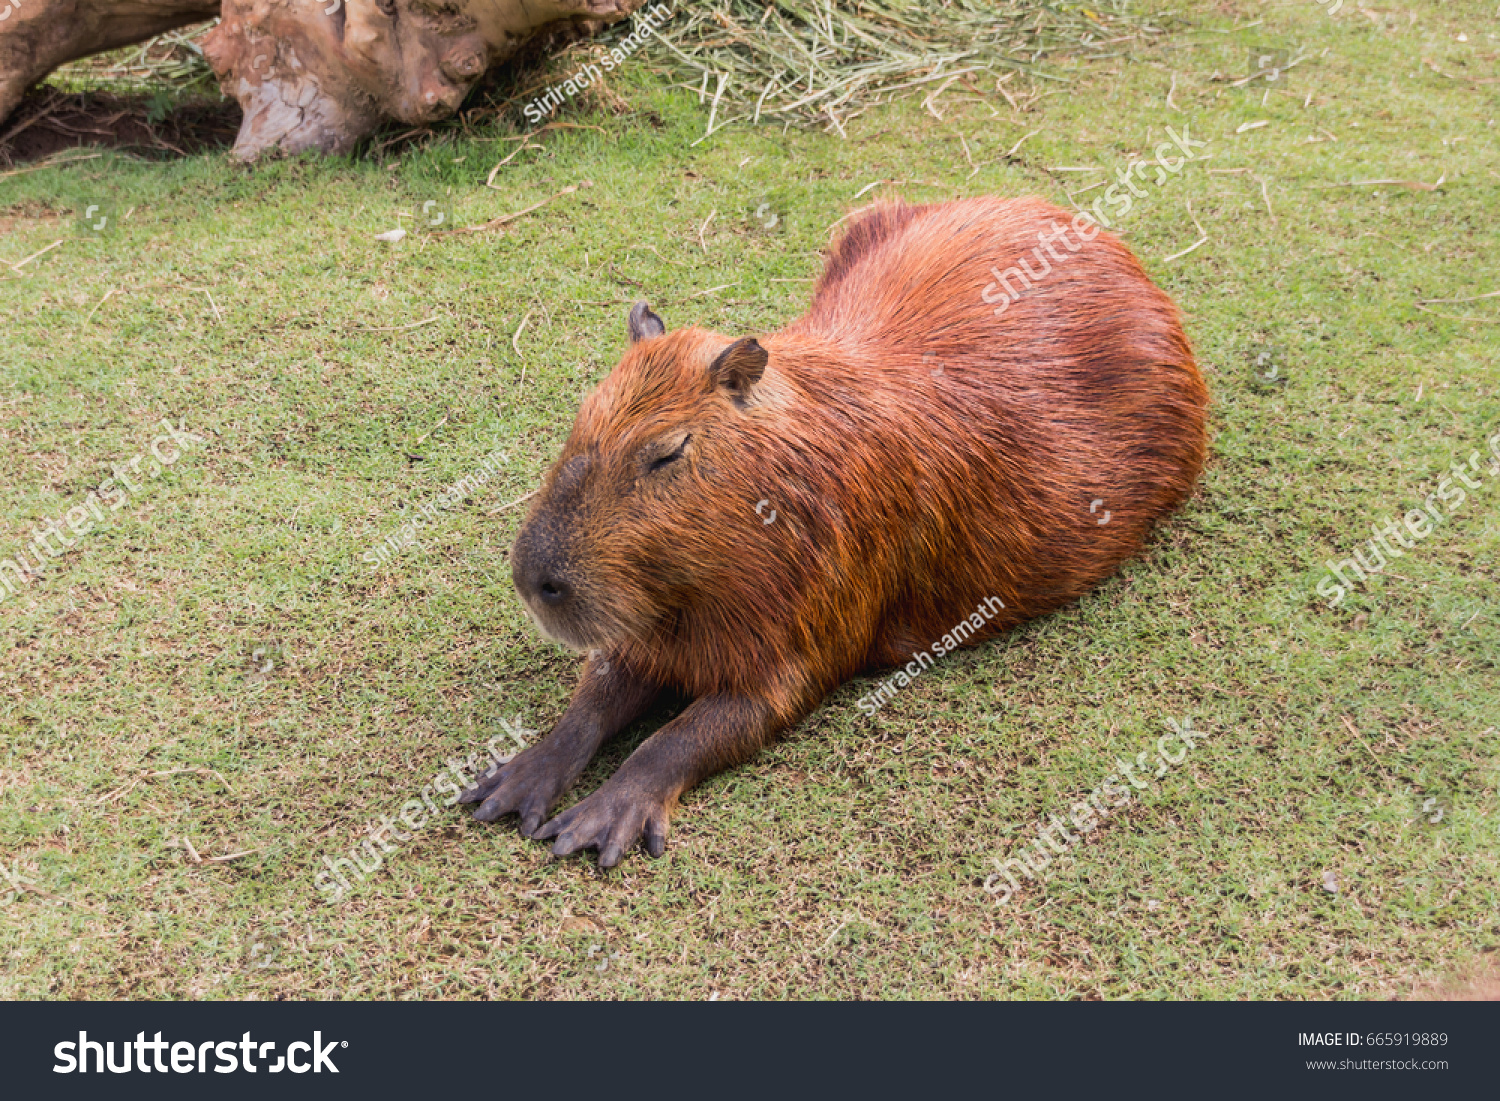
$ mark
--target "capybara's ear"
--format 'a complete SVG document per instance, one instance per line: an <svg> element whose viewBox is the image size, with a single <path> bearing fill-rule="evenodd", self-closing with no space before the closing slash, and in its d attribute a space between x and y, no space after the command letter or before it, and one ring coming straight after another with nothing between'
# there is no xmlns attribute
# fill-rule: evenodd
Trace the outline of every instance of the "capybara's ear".
<svg viewBox="0 0 1500 1101"><path fill-rule="evenodd" d="M768 354L755 338L746 337L734 342L718 355L709 368L716 384L729 392L738 403L743 402L748 396L751 387L760 380L768 362Z"/></svg>
<svg viewBox="0 0 1500 1101"><path fill-rule="evenodd" d="M645 339L664 335L666 330L662 319L653 313L646 301L640 299L634 305L629 315L628 322L629 335L632 343Z"/></svg>

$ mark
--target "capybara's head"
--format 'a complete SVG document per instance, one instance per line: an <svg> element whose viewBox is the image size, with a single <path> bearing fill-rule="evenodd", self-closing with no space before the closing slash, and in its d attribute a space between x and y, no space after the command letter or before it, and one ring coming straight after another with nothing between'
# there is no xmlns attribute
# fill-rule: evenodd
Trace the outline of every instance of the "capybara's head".
<svg viewBox="0 0 1500 1101"><path fill-rule="evenodd" d="M612 373L583 401L570 436L545 481L512 549L513 581L524 603L545 636L582 651L643 637L688 601L705 568L720 556L725 504L724 479L747 444L750 406L766 368L769 354L752 338L735 340L691 327L670 333L645 302L637 302L628 317L630 348Z"/></svg>

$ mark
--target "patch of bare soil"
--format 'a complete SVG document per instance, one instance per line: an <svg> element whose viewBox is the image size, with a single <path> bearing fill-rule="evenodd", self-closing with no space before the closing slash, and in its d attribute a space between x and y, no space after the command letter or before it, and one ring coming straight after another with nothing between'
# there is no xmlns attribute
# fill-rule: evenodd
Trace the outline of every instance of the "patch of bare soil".
<svg viewBox="0 0 1500 1101"><path fill-rule="evenodd" d="M96 147L125 150L147 158L162 159L231 147L240 123L241 111L233 100L207 96L179 103L157 117L153 110L156 101L147 95L122 95L98 91L67 93L46 86L30 91L0 132L0 167L22 165L77 148Z"/></svg>

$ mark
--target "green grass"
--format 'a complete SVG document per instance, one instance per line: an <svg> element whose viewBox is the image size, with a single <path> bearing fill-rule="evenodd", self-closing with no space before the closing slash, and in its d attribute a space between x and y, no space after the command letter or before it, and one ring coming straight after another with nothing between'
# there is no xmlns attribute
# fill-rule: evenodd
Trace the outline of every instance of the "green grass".
<svg viewBox="0 0 1500 1101"><path fill-rule="evenodd" d="M615 84L631 111L569 110L565 120L602 128L549 131L482 187L511 130L449 127L419 148L242 170L214 155L149 165L117 156L0 179L0 257L12 264L62 239L15 275L0 268L0 559L146 449L168 415L205 439L19 594L0 602L0 858L25 893L0 885L0 997L1388 998L1479 968L1497 945L1500 477L1488 472L1455 517L1336 609L1315 594L1325 559L1344 556L1500 428L1500 298L1429 304L1496 291L1500 186L1493 0L1326 13L1310 2L1193 4L1177 34L1107 61L1054 62L1071 84L1009 85L1019 111L989 86L884 107L831 134L732 125L701 143L708 107L633 66ZM663 860L634 855L611 875L451 808L338 905L312 886L322 856L341 856L455 756L480 747L509 715L544 731L562 712L580 661L537 638L512 593L504 556L528 493L566 436L577 402L620 355L629 301L644 295L669 323L762 333L801 313L831 225L866 198L1039 194L1058 200L1114 171L1155 148L1168 125L1211 140L1205 156L1138 201L1122 229L1150 272L1181 304L1214 397L1212 457L1198 494L1137 559L1078 606L946 660L870 719L854 706L871 681L849 683L780 744L686 797ZM1003 907L981 885L1004 856L1162 734L1174 718L1210 734L1184 761ZM360 558L499 445L503 473L424 528L422 541L376 569ZM520 210L585 179L593 182L496 232L376 242L428 202L460 226ZM1251 47L1307 55L1278 81L1243 83ZM594 788L653 724L605 750L577 793ZM1445 178L1440 190L1327 184ZM112 215L102 234L79 225L89 204Z"/></svg>

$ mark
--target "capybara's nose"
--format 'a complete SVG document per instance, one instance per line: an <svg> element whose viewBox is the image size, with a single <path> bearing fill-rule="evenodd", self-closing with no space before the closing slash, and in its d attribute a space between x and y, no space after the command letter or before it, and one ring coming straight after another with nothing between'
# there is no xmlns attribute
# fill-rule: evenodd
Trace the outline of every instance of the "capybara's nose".
<svg viewBox="0 0 1500 1101"><path fill-rule="evenodd" d="M533 522L523 525L512 546L510 555L513 584L522 597L529 601L538 597L540 584L547 579L551 571L547 569L545 556L538 552L536 531Z"/></svg>
<svg viewBox="0 0 1500 1101"><path fill-rule="evenodd" d="M558 606L565 602L571 594L571 589L563 580L553 577L543 576L536 585L536 591L540 600L550 606Z"/></svg>
<svg viewBox="0 0 1500 1101"><path fill-rule="evenodd" d="M544 548L539 547L535 530L527 529L518 539L512 553L513 581L523 597L537 604L555 608L567 602L573 594L573 588L556 570Z"/></svg>

